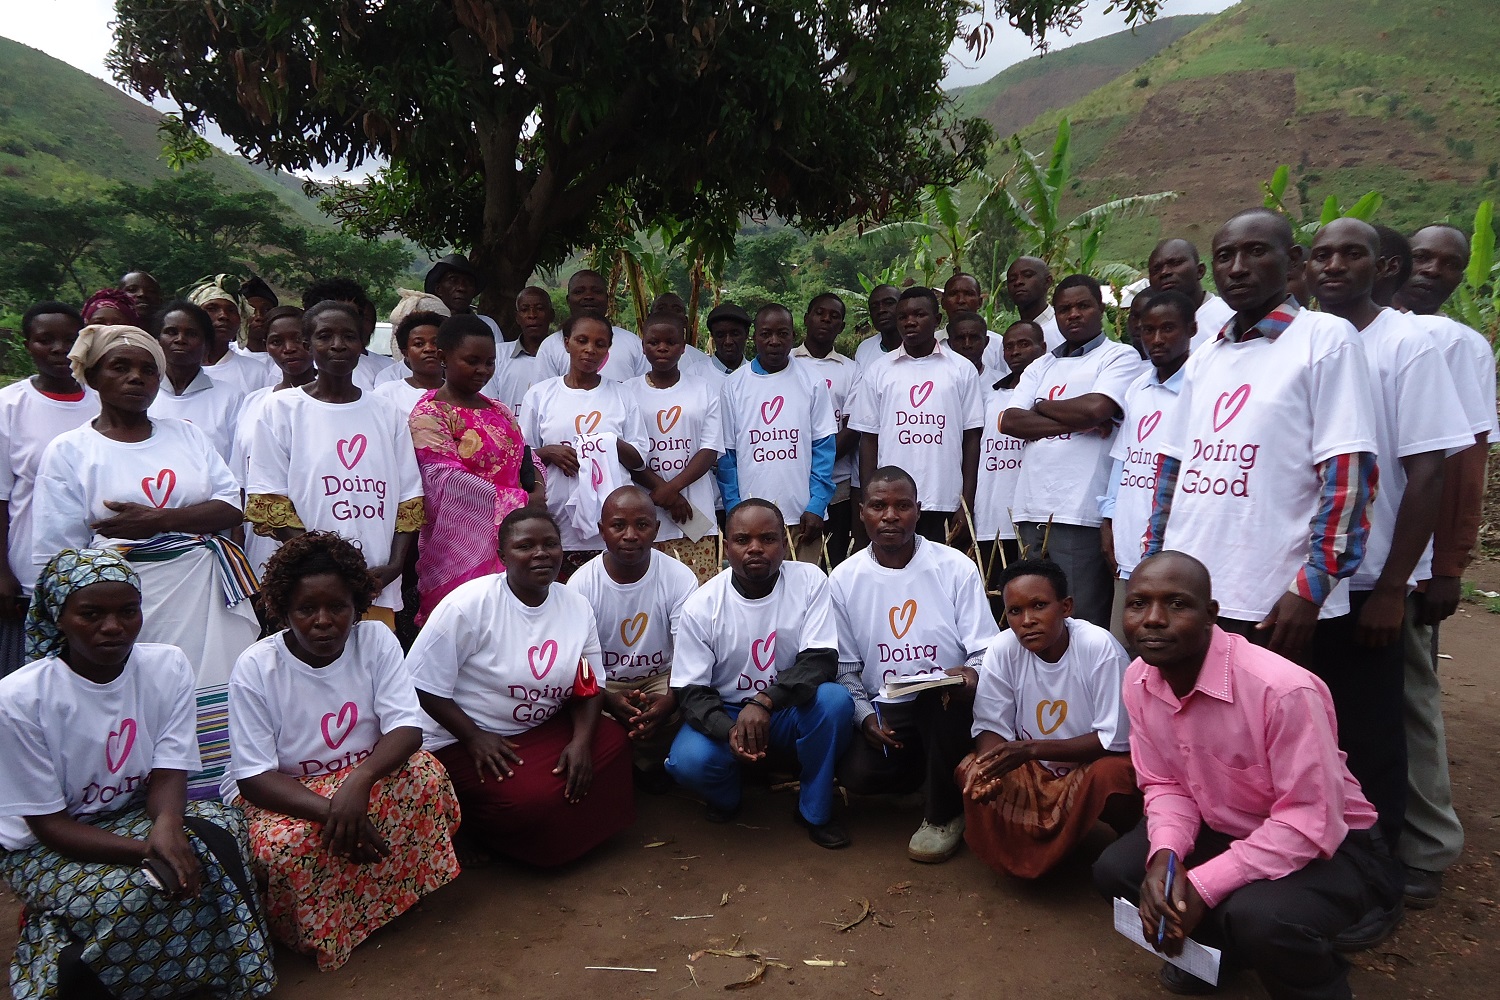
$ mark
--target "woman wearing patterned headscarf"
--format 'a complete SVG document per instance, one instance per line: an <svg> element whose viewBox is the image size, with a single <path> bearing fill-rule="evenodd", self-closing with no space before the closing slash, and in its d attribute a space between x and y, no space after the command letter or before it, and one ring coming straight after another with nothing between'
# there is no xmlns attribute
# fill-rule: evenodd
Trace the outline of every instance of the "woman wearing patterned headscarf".
<svg viewBox="0 0 1500 1000"><path fill-rule="evenodd" d="M107 288L97 291L87 299L80 311L85 324L114 325L139 325L142 319L138 314L134 299L122 290L114 288Z"/></svg>
<svg viewBox="0 0 1500 1000"><path fill-rule="evenodd" d="M204 770L189 782L194 797L214 796L228 756L224 710L228 679L235 660L259 635L259 625L248 598L258 587L243 553L222 535L242 522L238 482L202 431L184 420L149 416L148 410L158 392L167 361L157 340L138 328L88 326L81 331L69 355L76 378L99 393L99 416L55 438L42 457L36 485L32 565L39 569L64 548L107 547L121 551L141 576L145 614L144 639L179 646L195 669Z"/></svg>
<svg viewBox="0 0 1500 1000"><path fill-rule="evenodd" d="M252 314L249 304L239 293L240 289L238 280L229 275L221 274L203 279L195 285L187 295L188 301L204 309L212 321L214 335L205 353L203 367L214 380L234 386L242 397L275 381L275 376L262 361L230 349L230 345L240 343L245 336L246 318Z"/></svg>
<svg viewBox="0 0 1500 1000"><path fill-rule="evenodd" d="M271 952L245 861L248 839L244 816L216 801L186 802L186 779L200 764L194 724L193 669L179 648L136 641L142 629L141 581L130 565L112 549L67 549L50 560L38 580L27 618L28 665L0 682L0 877L24 904L24 918L10 974L14 995L39 998L104 995L126 998L204 993L233 998L263 997L276 985Z"/></svg>

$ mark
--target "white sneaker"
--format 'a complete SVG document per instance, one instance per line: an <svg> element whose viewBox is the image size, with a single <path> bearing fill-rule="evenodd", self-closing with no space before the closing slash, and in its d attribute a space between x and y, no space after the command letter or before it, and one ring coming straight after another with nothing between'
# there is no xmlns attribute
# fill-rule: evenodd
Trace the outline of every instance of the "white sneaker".
<svg viewBox="0 0 1500 1000"><path fill-rule="evenodd" d="M915 861L925 863L941 863L952 857L961 845L966 826L965 816L961 814L947 824L935 825L924 820L909 842L908 857Z"/></svg>

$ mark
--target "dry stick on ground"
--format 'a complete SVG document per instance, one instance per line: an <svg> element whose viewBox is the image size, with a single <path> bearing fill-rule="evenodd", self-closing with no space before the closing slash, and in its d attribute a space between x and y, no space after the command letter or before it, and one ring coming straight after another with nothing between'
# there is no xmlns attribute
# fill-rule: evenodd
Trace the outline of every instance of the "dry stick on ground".
<svg viewBox="0 0 1500 1000"><path fill-rule="evenodd" d="M871 905L868 899L863 899L859 901L861 908L859 915L852 921L842 924L830 921L823 921L823 923L836 927L837 932L842 933L850 930L871 916L872 910Z"/></svg>

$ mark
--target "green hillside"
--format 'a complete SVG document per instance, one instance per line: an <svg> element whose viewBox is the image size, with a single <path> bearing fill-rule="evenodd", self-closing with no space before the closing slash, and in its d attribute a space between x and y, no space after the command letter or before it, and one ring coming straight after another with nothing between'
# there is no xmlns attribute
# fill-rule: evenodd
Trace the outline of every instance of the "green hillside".
<svg viewBox="0 0 1500 1000"><path fill-rule="evenodd" d="M981 84L952 91L962 117L981 116L989 121L1003 137L1027 126L1040 115L1082 98L1098 87L1131 70L1180 37L1212 20L1213 15L1185 15L1162 18L1133 31L1127 30L1016 63Z"/></svg>
<svg viewBox="0 0 1500 1000"><path fill-rule="evenodd" d="M1184 196L1164 207L1158 218L1120 227L1107 250L1128 259L1140 259L1160 232L1185 235L1205 243L1223 217L1262 200L1260 185L1280 163L1290 164L1304 204L1317 205L1330 193L1350 204L1368 189L1380 190L1386 200L1376 220L1404 229L1445 217L1466 224L1479 200L1500 192L1500 82L1492 69L1500 35L1493 0L1248 0L1160 50L1127 76L1115 79L1065 108L1046 113L1022 133L1029 149L1045 150L1060 116L1072 121L1077 203L1164 189L1182 191Z"/></svg>
<svg viewBox="0 0 1500 1000"><path fill-rule="evenodd" d="M169 174L156 127L162 116L148 105L44 53L8 39L0 38L0 186L15 186L33 194L65 198L98 193L114 182L146 183ZM212 159L199 165L232 191L272 191L304 222L327 226L330 222L297 188L298 181L288 175L277 176L215 149Z"/></svg>

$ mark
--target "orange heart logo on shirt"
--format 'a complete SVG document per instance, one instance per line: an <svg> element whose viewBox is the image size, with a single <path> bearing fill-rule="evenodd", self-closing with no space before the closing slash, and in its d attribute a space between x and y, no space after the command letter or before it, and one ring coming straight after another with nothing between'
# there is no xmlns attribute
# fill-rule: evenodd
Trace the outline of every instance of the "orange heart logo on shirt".
<svg viewBox="0 0 1500 1000"><path fill-rule="evenodd" d="M592 411L586 414L580 414L575 417L575 431L580 435L594 432L598 427L602 418L601 411Z"/></svg>
<svg viewBox="0 0 1500 1000"><path fill-rule="evenodd" d="M1142 417L1138 423L1138 441L1142 442L1152 433L1159 423L1163 413L1159 410Z"/></svg>
<svg viewBox="0 0 1500 1000"><path fill-rule="evenodd" d="M918 385L913 385L909 391L909 396L911 403L914 408L920 408L923 403L929 398L933 391L935 384L931 381L927 381Z"/></svg>
<svg viewBox="0 0 1500 1000"><path fill-rule="evenodd" d="M900 605L891 607L888 614L888 618L893 637L899 640L904 638L914 623L917 611L917 602L913 599L909 599Z"/></svg>
<svg viewBox="0 0 1500 1000"><path fill-rule="evenodd" d="M645 612L639 612L631 618L622 620L620 627L620 635L626 646L634 646L642 637L649 622L649 615Z"/></svg>
<svg viewBox="0 0 1500 1000"><path fill-rule="evenodd" d="M159 509L166 506L175 487L176 481L175 471L168 468L159 471L154 480L149 475L141 480L141 487L148 501L155 507Z"/></svg>
<svg viewBox="0 0 1500 1000"><path fill-rule="evenodd" d="M1231 393L1227 392L1220 395L1214 406L1213 421L1213 428L1215 432L1220 432L1237 417L1247 403L1251 390L1251 385L1247 383L1242 385Z"/></svg>
<svg viewBox="0 0 1500 1000"><path fill-rule="evenodd" d="M681 416L682 410L681 405L675 405L665 410L659 410L656 415L656 421L662 434L666 434L670 432Z"/></svg>
<svg viewBox="0 0 1500 1000"><path fill-rule="evenodd" d="M1054 400L1060 398L1066 391L1068 385L1064 384L1056 385L1051 388L1048 393L1048 400Z"/></svg>
<svg viewBox="0 0 1500 1000"><path fill-rule="evenodd" d="M1058 730L1066 719L1068 708L1066 701L1060 699L1056 701L1043 700L1037 703L1036 716L1039 730L1042 736L1046 736ZM1045 718L1048 715L1052 715L1056 718L1049 726Z"/></svg>

